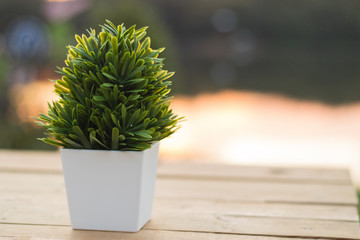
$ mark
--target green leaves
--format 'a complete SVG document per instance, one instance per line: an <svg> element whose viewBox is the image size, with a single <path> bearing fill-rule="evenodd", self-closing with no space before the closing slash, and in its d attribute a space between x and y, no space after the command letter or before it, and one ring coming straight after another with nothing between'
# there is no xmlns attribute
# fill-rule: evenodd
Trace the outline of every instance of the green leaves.
<svg viewBox="0 0 360 240"><path fill-rule="evenodd" d="M135 134L133 135L138 136L146 139L150 139L148 140L152 139L152 136L149 134L153 133L149 130L141 130L133 133Z"/></svg>
<svg viewBox="0 0 360 240"><path fill-rule="evenodd" d="M112 130L112 142L111 149L114 150L118 150L119 146L119 134L120 132L118 128L114 127Z"/></svg>
<svg viewBox="0 0 360 240"><path fill-rule="evenodd" d="M49 105L49 110L47 114L42 114L36 119L38 124L44 127L48 132L49 137L40 139L46 143L66 148L87 149L136 150L143 150L150 148L152 144L174 133L178 128L177 124L180 118L173 114L169 107L170 78L174 73L163 69L163 58L157 58L164 49L151 49L151 38L146 36L147 27L136 29L135 25L127 29L123 24L117 26L107 20L98 34L94 29L87 30L88 35L75 35L77 46L68 46L68 53L65 67L57 69L62 76L61 79L55 81L55 92L60 96L60 100Z"/></svg>
<svg viewBox="0 0 360 240"><path fill-rule="evenodd" d="M81 127L75 126L73 128L73 132L77 135L83 146L88 149L91 149L91 145L89 141L80 128Z"/></svg>

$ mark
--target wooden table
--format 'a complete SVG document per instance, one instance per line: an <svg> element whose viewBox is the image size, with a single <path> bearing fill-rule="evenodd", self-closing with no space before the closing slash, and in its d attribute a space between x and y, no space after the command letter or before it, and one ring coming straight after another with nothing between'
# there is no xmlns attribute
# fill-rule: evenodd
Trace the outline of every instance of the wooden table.
<svg viewBox="0 0 360 240"><path fill-rule="evenodd" d="M72 230L70 226L62 172L58 153L0 151L0 239L132 239L167 239L225 240L242 239L252 240L325 239L360 239L360 234L357 211L357 200L355 191L351 184L348 171L329 169L306 169L236 166L160 162L153 216L150 222L138 233L130 233Z"/></svg>

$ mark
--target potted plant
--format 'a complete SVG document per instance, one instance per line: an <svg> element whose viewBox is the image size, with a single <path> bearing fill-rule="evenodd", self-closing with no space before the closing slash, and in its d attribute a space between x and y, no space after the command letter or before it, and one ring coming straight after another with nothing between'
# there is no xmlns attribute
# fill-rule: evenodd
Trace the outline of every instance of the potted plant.
<svg viewBox="0 0 360 240"><path fill-rule="evenodd" d="M177 124L180 119L169 107L171 99L169 95L171 83L168 79L174 74L163 69L163 59L157 56L165 49L151 49L149 37L145 38L147 26L136 30L135 25L127 29L122 25L116 26L107 20L99 33L92 29L88 30L88 35L76 36L77 46L68 46L66 67L58 68L62 78L55 81L55 91L61 100L50 103L48 114L40 114L38 123L46 129L49 137L40 139L46 143L62 147L60 149L72 228L77 229L109 230L137 232L151 217L158 158L159 141L174 133L178 128Z"/></svg>

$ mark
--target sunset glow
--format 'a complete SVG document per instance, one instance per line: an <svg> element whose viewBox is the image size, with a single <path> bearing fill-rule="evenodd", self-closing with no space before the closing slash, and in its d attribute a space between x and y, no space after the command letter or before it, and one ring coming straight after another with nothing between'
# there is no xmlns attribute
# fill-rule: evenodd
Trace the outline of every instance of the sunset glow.
<svg viewBox="0 0 360 240"><path fill-rule="evenodd" d="M58 97L53 91L54 87L52 82L48 81L35 81L28 84L18 84L14 86L10 89L10 99L11 103L17 114L19 118L22 122L33 122L33 119L30 117L37 117L41 113L47 113L48 106L48 102L56 101Z"/></svg>
<svg viewBox="0 0 360 240"><path fill-rule="evenodd" d="M289 166L346 167L351 168L356 182L360 184L360 104L346 105L335 107L316 102L295 100L277 95L265 94L250 92L223 91L219 93L209 94L202 94L194 97L176 96L172 103L172 107L177 114L187 117L185 121L181 123L182 127L177 133L161 142L161 159L175 161L198 161L223 162L239 164ZM33 121L28 116L37 116L38 112L47 112L47 102L58 98L52 93L53 87L51 82L39 81L26 85L15 86L11 92L13 104L19 117L23 121Z"/></svg>
<svg viewBox="0 0 360 240"><path fill-rule="evenodd" d="M174 110L181 115L186 116L187 120L181 129L170 138L163 140L161 147L161 156L165 159L195 161L225 162L239 164L289 166L340 167L352 168L356 181L360 183L360 152L359 148L360 138L360 104L346 105L335 107L316 102L295 100L276 95L247 92L224 91L216 94L205 94L194 97L176 97L173 103Z"/></svg>

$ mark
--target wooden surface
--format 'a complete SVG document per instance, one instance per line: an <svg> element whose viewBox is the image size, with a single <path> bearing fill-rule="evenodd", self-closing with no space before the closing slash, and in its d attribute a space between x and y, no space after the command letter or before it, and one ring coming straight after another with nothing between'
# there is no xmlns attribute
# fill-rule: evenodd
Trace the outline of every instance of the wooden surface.
<svg viewBox="0 0 360 240"><path fill-rule="evenodd" d="M60 159L58 153L0 151L0 239L129 239L133 240L148 239L173 239L222 240L245 239L252 240L325 239L360 239L360 232L357 211L357 198L347 170L331 169L304 169L238 166L160 162L155 197L153 217L139 233L130 233L72 230L70 226Z"/></svg>

